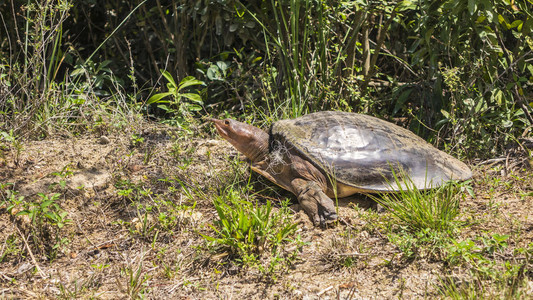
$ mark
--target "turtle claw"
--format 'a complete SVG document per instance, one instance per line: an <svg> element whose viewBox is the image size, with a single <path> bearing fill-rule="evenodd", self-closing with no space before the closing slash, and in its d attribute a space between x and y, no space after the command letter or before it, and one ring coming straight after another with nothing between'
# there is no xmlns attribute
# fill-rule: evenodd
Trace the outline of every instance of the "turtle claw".
<svg viewBox="0 0 533 300"><path fill-rule="evenodd" d="M322 210L322 212L319 208L320 224L320 226L323 227L336 221L337 221L338 217L337 213L334 210L333 212Z"/></svg>
<svg viewBox="0 0 533 300"><path fill-rule="evenodd" d="M317 216L314 219L316 220L318 216L318 222L314 222L315 227L316 226L320 225L321 228L326 228L328 225L333 223L338 220L338 216L336 212L334 211L328 211L321 208L319 208Z"/></svg>

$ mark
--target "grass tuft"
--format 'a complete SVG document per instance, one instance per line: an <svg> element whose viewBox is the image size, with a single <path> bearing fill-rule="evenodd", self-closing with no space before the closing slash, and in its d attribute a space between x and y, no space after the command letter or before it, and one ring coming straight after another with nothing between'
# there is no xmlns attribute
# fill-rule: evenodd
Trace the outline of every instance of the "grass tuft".
<svg viewBox="0 0 533 300"><path fill-rule="evenodd" d="M282 203L281 209L277 212L273 211L272 203L268 200L266 205L258 204L242 199L240 194L236 191L231 189L220 196L216 197L213 202L219 219L211 227L215 232L215 237L202 235L206 240L228 251L233 255L241 258L247 256L260 255L264 252L269 249L275 252L277 248L291 236L296 232L296 225L291 222L286 202Z"/></svg>
<svg viewBox="0 0 533 300"><path fill-rule="evenodd" d="M468 182L460 183L452 181L434 189L428 190L421 190L416 187L411 178L407 175L394 173L394 185L402 187L398 192L381 194L380 197L370 196L376 201L383 206L400 221L415 231L429 229L441 232L449 232L456 228L458 224L455 220L459 213L459 206L461 192L467 191L471 194L471 189L468 185Z"/></svg>

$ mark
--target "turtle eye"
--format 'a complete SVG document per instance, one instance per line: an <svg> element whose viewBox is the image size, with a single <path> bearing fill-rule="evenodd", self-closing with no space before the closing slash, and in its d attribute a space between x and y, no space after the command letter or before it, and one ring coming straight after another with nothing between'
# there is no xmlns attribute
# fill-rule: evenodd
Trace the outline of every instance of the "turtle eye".
<svg viewBox="0 0 533 300"><path fill-rule="evenodd" d="M224 124L229 126L230 124L230 122L227 118L224 122Z"/></svg>

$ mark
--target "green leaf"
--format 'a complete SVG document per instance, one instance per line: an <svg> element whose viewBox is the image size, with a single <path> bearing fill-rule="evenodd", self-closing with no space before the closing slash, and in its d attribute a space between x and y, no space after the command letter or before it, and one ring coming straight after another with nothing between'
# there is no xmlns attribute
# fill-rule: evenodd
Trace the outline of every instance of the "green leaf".
<svg viewBox="0 0 533 300"><path fill-rule="evenodd" d="M533 75L533 65L529 64L528 63L527 68L529 71L532 77Z"/></svg>
<svg viewBox="0 0 533 300"><path fill-rule="evenodd" d="M206 74L209 80L222 80L222 77L218 68L219 67L213 66L212 66L207 70L207 74Z"/></svg>
<svg viewBox="0 0 533 300"><path fill-rule="evenodd" d="M192 76L187 76L189 77L185 77L180 83L178 90L179 91L184 88L195 85L204 85L204 82L196 79Z"/></svg>
<svg viewBox="0 0 533 300"><path fill-rule="evenodd" d="M169 92L164 92L166 93L162 93L156 94L152 96L148 99L147 104L158 103L158 102L162 102L161 99L168 96L173 95L173 94ZM164 103L168 103L168 100L167 102Z"/></svg>
<svg viewBox="0 0 533 300"><path fill-rule="evenodd" d="M403 106L409 97L413 89L407 89L403 91L402 92L398 98L398 99L393 110L392 115L395 115Z"/></svg>
<svg viewBox="0 0 533 300"><path fill-rule="evenodd" d="M228 62L222 61L216 61L218 62L216 64L218 68L224 72L225 71L228 69L230 64Z"/></svg>
<svg viewBox="0 0 533 300"><path fill-rule="evenodd" d="M54 201L52 200L49 200L45 201L40 204L41 208L46 208L51 205Z"/></svg>
<svg viewBox="0 0 533 300"><path fill-rule="evenodd" d="M446 111L442 109L441 112L444 117L448 119L450 119L450 114Z"/></svg>
<svg viewBox="0 0 533 300"><path fill-rule="evenodd" d="M468 0L468 8L470 15L474 15L475 12L477 7L476 2L476 0Z"/></svg>
<svg viewBox="0 0 533 300"><path fill-rule="evenodd" d="M203 104L202 100L200 95L193 93L184 93L179 95L182 96L190 100L199 104Z"/></svg>
<svg viewBox="0 0 533 300"><path fill-rule="evenodd" d="M191 104L192 105L188 105L187 108L188 111L201 111L202 109L202 107L197 105Z"/></svg>
<svg viewBox="0 0 533 300"><path fill-rule="evenodd" d="M506 120L502 122L502 126L505 128L509 128L513 126L513 122L509 120Z"/></svg>
<svg viewBox="0 0 533 300"><path fill-rule="evenodd" d="M519 29L524 36L529 36L529 34L531 31L533 27L533 17L528 17L525 21L521 28L522 29Z"/></svg>
<svg viewBox="0 0 533 300"><path fill-rule="evenodd" d="M506 29L510 29L511 27L506 17L500 14L498 16L498 20L500 24L504 25Z"/></svg>
<svg viewBox="0 0 533 300"><path fill-rule="evenodd" d="M500 89L496 89L494 90L493 90L491 98L492 98L491 100L495 102L499 105L502 105L503 101L503 93Z"/></svg>
<svg viewBox="0 0 533 300"><path fill-rule="evenodd" d="M510 28L514 28L517 27L517 30L520 31L521 31L522 26L523 24L522 20L517 20L513 21L510 25Z"/></svg>
<svg viewBox="0 0 533 300"><path fill-rule="evenodd" d="M112 62L111 60L106 60L102 62L101 62L99 66L101 69L104 68Z"/></svg>
<svg viewBox="0 0 533 300"><path fill-rule="evenodd" d="M162 74L173 87L176 88L178 87L174 80L172 76L168 71L164 70L160 70Z"/></svg>
<svg viewBox="0 0 533 300"><path fill-rule="evenodd" d="M84 73L84 69L80 67L81 68L78 68L74 70L70 73L70 77L74 77L83 73Z"/></svg>
<svg viewBox="0 0 533 300"><path fill-rule="evenodd" d="M15 215L17 216L28 215L31 213L27 210L24 210L19 212Z"/></svg>
<svg viewBox="0 0 533 300"><path fill-rule="evenodd" d="M494 240L500 243L506 241L509 237L509 235L505 235L495 234L492 236Z"/></svg>

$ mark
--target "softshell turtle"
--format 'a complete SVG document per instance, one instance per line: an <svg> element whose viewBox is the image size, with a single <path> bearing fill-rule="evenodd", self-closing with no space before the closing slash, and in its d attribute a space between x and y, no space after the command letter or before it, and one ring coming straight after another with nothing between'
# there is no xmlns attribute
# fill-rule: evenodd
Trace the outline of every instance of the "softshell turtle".
<svg viewBox="0 0 533 300"><path fill-rule="evenodd" d="M337 219L333 197L341 198L357 193L395 192L400 188L393 178L403 173L419 190L437 187L450 180L466 180L472 176L472 172L466 164L437 149L410 131L388 122L371 116L354 113L330 111L309 114L295 119L276 121L267 132L254 126L229 119L222 120L212 119L219 134L247 157L251 162L252 169L276 184L296 195L300 204L316 226ZM400 180L401 187L405 184Z"/></svg>

